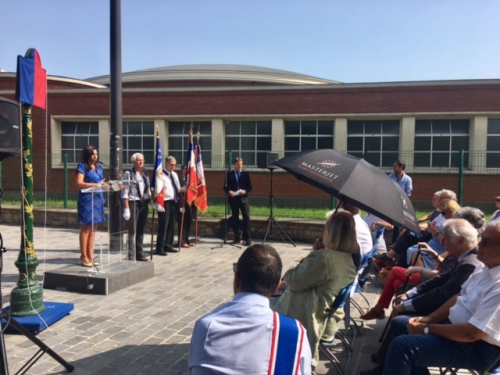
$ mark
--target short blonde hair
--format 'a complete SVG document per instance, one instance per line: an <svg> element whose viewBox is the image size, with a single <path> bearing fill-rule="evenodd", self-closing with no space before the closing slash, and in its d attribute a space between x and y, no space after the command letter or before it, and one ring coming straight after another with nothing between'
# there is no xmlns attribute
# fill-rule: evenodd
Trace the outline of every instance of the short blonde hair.
<svg viewBox="0 0 500 375"><path fill-rule="evenodd" d="M327 238L324 239L324 244L327 249L344 252L352 254L358 252L358 245L356 237L355 224L352 215L346 212L337 212L337 213L329 217L325 225L325 229L327 233Z"/></svg>
<svg viewBox="0 0 500 375"><path fill-rule="evenodd" d="M441 202L439 206L439 211L443 213L451 213L451 216L461 208L459 204L455 201L451 199L446 199L442 201Z"/></svg>

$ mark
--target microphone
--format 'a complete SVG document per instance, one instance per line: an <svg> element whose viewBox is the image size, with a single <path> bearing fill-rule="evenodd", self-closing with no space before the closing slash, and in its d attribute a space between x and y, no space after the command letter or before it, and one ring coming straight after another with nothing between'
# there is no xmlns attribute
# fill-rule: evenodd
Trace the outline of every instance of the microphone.
<svg viewBox="0 0 500 375"><path fill-rule="evenodd" d="M118 183L114 182L112 182L108 173L106 172L105 171L108 182L108 183L113 191L115 191L115 192L120 190ZM100 161L98 161L98 164L110 170L112 169L111 167L107 165Z"/></svg>

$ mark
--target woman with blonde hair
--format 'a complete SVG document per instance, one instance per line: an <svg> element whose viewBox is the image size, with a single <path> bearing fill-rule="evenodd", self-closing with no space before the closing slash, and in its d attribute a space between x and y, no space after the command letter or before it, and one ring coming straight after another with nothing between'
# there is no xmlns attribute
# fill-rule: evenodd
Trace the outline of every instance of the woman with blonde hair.
<svg viewBox="0 0 500 375"><path fill-rule="evenodd" d="M444 259L441 255L445 255L445 249L441 242L443 238L442 232L443 230L444 220L439 227L434 227L431 231L434 237L426 244L429 246L423 246L418 244L409 248L407 251L408 266L413 265L417 267L423 267L434 271ZM438 210L446 220L452 218L455 212L457 212L461 207L456 201L449 199L444 199L439 205ZM421 257L415 262L418 250L421 250Z"/></svg>
<svg viewBox="0 0 500 375"><path fill-rule="evenodd" d="M356 271L352 258L352 254L358 252L358 244L356 240L355 224L352 215L344 211L330 216L326 223L323 235L323 242L326 248L313 251L295 267L287 271L283 277L288 286L282 295L274 304L273 309L282 314L297 319L305 326L313 355L312 364L316 366L318 359L318 344L327 329L329 337L336 332L337 327L327 327L328 317L333 302L338 293L355 279ZM339 315L344 313L339 311Z"/></svg>

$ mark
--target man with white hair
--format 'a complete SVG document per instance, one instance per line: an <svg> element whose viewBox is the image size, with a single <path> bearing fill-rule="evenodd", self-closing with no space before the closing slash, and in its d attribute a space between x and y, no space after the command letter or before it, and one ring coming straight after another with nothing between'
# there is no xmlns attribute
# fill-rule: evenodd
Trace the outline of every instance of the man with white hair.
<svg viewBox="0 0 500 375"><path fill-rule="evenodd" d="M417 315L421 316L430 314L442 307L443 303L459 293L462 286L469 278L479 264L477 244L478 232L469 222L463 219L450 219L445 222L443 233L443 243L449 255L458 261L457 265L448 271L432 278L405 293L397 297L397 303L394 308L398 314L404 314L393 319L390 324L389 332L377 353L371 359L380 364L391 362L387 352L393 338L399 335L407 326L411 316ZM360 375L372 375L381 374L383 367L379 366L372 370L361 372ZM424 243L418 244L423 247L428 245Z"/></svg>
<svg viewBox="0 0 500 375"><path fill-rule="evenodd" d="M427 316L410 319L405 331L399 330L389 349L382 375L430 374L426 367L450 367L482 371L486 371L499 366L498 360L500 353L500 311L498 304L500 293L500 221L496 220L490 223L482 233L478 245L478 259L482 262L463 286L460 293L452 297L439 309Z"/></svg>
<svg viewBox="0 0 500 375"><path fill-rule="evenodd" d="M149 212L148 209L148 203L150 199L150 183L147 173L144 168L144 156L140 153L134 153L131 158L133 166L130 170L126 171L123 176L123 180L130 182L122 191L121 196L123 203L123 218L125 219L128 232L128 260L149 261L143 254L143 242L144 232Z"/></svg>

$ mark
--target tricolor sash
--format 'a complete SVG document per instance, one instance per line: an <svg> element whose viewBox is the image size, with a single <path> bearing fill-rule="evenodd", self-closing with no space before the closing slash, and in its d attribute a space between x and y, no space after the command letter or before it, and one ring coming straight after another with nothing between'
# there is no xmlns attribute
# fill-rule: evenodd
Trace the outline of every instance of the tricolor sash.
<svg viewBox="0 0 500 375"><path fill-rule="evenodd" d="M300 360L302 352L302 347L304 340L305 330L301 323L294 319L273 312L274 316L273 320L274 324L268 375L294 375L298 374L300 364Z"/></svg>

